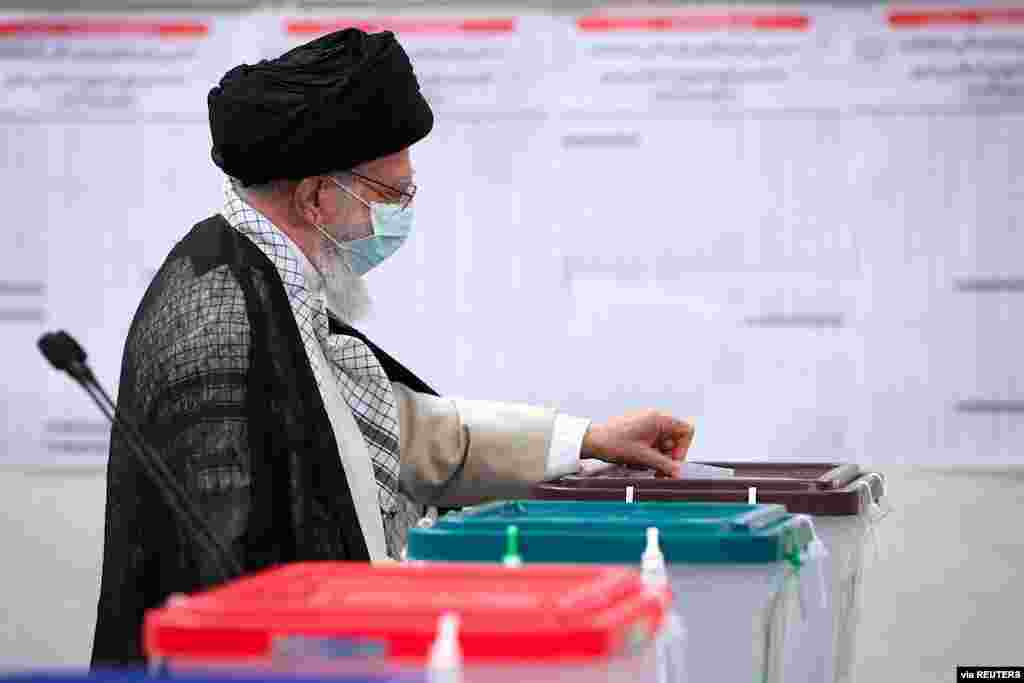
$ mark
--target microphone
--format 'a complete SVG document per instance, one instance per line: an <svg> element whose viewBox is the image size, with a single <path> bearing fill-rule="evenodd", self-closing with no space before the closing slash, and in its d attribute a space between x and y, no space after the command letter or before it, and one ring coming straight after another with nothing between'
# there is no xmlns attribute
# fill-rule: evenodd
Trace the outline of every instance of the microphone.
<svg viewBox="0 0 1024 683"><path fill-rule="evenodd" d="M56 369L68 372L79 382L95 382L95 378L86 364L86 353L73 337L61 330L55 333L44 334L38 341L38 345L42 353Z"/></svg>
<svg viewBox="0 0 1024 683"><path fill-rule="evenodd" d="M39 350L56 369L66 372L79 383L104 415L121 434L131 454L135 457L179 521L196 541L200 548L212 561L222 581L241 574L241 570L232 552L212 529L156 450L150 445L135 425L118 414L115 405L88 365L86 352L66 331L43 334L38 341Z"/></svg>

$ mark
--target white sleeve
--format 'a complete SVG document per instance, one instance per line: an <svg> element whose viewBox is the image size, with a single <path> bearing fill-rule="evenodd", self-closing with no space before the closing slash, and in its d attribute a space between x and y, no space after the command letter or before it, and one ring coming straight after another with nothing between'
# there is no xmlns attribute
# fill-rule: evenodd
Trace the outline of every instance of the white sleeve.
<svg viewBox="0 0 1024 683"><path fill-rule="evenodd" d="M547 457L545 478L549 480L578 472L580 468L581 449L585 434L591 422L588 418L582 418L560 413L555 416L551 441Z"/></svg>

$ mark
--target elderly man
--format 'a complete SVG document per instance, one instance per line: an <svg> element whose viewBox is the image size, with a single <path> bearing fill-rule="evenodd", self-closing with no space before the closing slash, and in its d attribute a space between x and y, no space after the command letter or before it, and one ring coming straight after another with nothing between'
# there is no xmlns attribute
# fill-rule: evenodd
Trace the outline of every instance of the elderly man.
<svg viewBox="0 0 1024 683"><path fill-rule="evenodd" d="M689 424L650 410L601 424L524 405L447 400L351 326L367 308L368 296L361 276L395 251L411 231L416 190L409 147L429 134L434 119L404 51L390 32L372 35L348 28L297 48L272 61L233 68L208 95L214 161L227 175L223 210L196 225L172 250L143 298L126 341L117 409L138 425L189 494L204 518L246 572L293 560L381 560L400 557L408 528L432 506L456 506L492 498L522 496L531 484L578 470L581 456L654 468L664 475L674 474L693 436ZM194 591L220 580L209 553L178 523L115 432L111 443L103 572L93 663L124 663L139 659L142 611L160 604L172 593Z"/></svg>

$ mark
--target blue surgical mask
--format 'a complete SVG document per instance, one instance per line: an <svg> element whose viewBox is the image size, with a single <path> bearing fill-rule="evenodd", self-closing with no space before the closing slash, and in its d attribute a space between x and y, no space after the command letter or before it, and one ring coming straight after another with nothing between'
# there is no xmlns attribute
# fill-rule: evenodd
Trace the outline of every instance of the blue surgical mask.
<svg viewBox="0 0 1024 683"><path fill-rule="evenodd" d="M403 209L396 204L368 202L335 180L336 184L347 193L368 207L370 211L373 234L368 237L345 242L340 242L332 236L320 225L316 225L319 231L338 248L352 255L351 269L358 275L364 275L392 255L405 242L412 230L413 218L413 209L411 205Z"/></svg>

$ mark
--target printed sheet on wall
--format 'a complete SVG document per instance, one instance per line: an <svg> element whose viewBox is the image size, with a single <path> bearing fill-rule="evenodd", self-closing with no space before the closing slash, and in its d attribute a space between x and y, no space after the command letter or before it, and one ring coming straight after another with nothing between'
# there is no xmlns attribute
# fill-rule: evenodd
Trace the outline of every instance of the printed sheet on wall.
<svg viewBox="0 0 1024 683"><path fill-rule="evenodd" d="M445 394L535 403L600 420L633 408L656 407L698 420L694 459L853 460L868 463L1015 464L1024 450L1024 372L1014 353L1015 313L1024 299L1024 7L978 5L837 7L756 5L679 9L617 9L570 17L496 12L307 13L271 11L223 15L11 16L0 18L0 130L7 215L0 307L5 373L0 464L103 466L110 429L82 391L47 366L34 346L43 330L65 328L81 339L102 382L116 389L125 334L149 280L175 241L221 205L223 176L210 160L205 95L227 68L265 58L342 26L394 31L409 52L437 119L432 135L412 149L418 186L415 233L403 249L368 276L376 307L364 330Z"/></svg>

